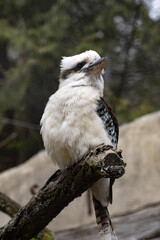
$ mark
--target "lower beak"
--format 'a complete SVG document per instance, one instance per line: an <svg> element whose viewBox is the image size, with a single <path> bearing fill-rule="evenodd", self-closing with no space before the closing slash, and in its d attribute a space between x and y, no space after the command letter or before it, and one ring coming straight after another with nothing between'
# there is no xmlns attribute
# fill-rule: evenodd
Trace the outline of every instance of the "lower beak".
<svg viewBox="0 0 160 240"><path fill-rule="evenodd" d="M102 57L104 58L101 58L95 61L88 66L84 68L82 68L82 72L83 71L87 73L91 72L95 73L100 74L101 72L104 68L107 61L107 57Z"/></svg>

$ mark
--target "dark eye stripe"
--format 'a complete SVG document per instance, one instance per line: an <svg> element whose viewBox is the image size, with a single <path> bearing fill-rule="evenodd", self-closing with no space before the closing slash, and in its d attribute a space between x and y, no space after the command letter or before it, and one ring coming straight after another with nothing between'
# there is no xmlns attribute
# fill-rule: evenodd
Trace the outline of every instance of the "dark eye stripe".
<svg viewBox="0 0 160 240"><path fill-rule="evenodd" d="M83 61L79 63L78 63L76 67L73 69L76 71L78 71L82 69L82 68L86 63L87 62Z"/></svg>
<svg viewBox="0 0 160 240"><path fill-rule="evenodd" d="M81 71L81 69L86 63L86 61L81 61L83 62L78 63L76 66L71 69L64 70L61 74L60 77L62 79L67 79L68 75L72 74L70 73L78 72L80 69Z"/></svg>
<svg viewBox="0 0 160 240"><path fill-rule="evenodd" d="M67 80L67 76L71 74L73 71L72 69L67 69L69 70L65 70L60 74L60 78L65 80L66 78Z"/></svg>

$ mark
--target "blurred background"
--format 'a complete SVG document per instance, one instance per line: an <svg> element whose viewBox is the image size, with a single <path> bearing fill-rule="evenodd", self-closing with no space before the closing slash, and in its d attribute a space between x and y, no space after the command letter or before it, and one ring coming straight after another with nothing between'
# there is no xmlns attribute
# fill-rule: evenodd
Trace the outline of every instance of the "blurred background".
<svg viewBox="0 0 160 240"><path fill-rule="evenodd" d="M32 196L56 170L43 148L43 144L41 139L39 123L46 104L50 95L54 93L58 87L60 57L74 55L90 49L97 51L102 56L107 56L108 60L105 70L105 99L113 109L121 126L120 133L119 148L123 148L123 156L127 163L126 174L114 183L114 203L110 208L111 214L125 214L150 204L153 206L139 214L140 222L133 216L119 221L115 227L122 240L130 240L132 234L135 240L153 238L146 238L146 233L159 233L158 238L152 239L160 239L160 186L160 165L159 160L160 138L160 26L160 0L79 0L75 1L67 0L0 0L0 174L0 191L6 194L22 205L26 204ZM96 220L88 196L85 192L82 197L77 199L64 209L60 215L50 223L50 230L59 231L92 223ZM0 227L8 222L9 218L6 214L0 213ZM70 240L76 236L80 236L83 231L74 235L59 235L59 240L63 239ZM93 239L97 239L97 231L95 226L95 235L82 240ZM94 232L87 228L86 236ZM127 220L133 221L132 226ZM123 227L123 223L130 224ZM133 232L128 235L129 231Z"/></svg>
<svg viewBox="0 0 160 240"><path fill-rule="evenodd" d="M142 115L158 110L160 105L160 4L158 0L149 1L127 0L87 0L68 1L66 0L14 0L10 1L6 0L1 0L0 3L0 171L13 167L25 161L38 151L43 148L43 146L39 132L39 122L45 106L50 95L56 91L58 86L59 67L61 56L65 56L74 55L86 50L92 49L98 52L102 56L108 56L108 61L105 73L105 99L109 102L117 116L120 124L128 122Z"/></svg>

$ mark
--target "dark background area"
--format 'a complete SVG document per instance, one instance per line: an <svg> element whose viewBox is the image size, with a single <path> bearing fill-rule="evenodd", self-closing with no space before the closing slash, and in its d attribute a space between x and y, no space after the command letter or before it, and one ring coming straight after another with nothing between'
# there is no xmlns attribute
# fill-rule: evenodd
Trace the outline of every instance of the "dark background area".
<svg viewBox="0 0 160 240"><path fill-rule="evenodd" d="M159 110L160 104L160 17L152 18L150 13L152 0L148 6L145 1L121 0L87 0L89 1L81 0L73 1L61 0L57 1L49 0L11 0L13 1L2 0L0 3L0 171L13 167L25 161L39 150L43 148L43 144L39 132L39 123L45 106L50 95L56 91L58 86L59 67L61 56L65 56L74 55L90 49L97 51L102 56L108 56L108 61L105 71L105 99L112 107L117 116L120 124L131 121L138 117L151 112Z"/></svg>

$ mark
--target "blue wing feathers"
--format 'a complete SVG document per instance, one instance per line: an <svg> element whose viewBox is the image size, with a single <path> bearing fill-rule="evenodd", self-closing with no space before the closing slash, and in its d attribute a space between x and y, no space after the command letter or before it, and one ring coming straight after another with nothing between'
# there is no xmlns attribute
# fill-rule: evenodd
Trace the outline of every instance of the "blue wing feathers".
<svg viewBox="0 0 160 240"><path fill-rule="evenodd" d="M109 137L112 143L114 150L118 149L117 148L119 132L118 122L115 116L112 111L112 110L109 106L104 100L103 98L100 98L97 104L97 113L98 115L101 119L104 125L105 130L106 130ZM109 196L110 202L111 204L113 199L112 192L112 187L114 183L115 180L114 179L110 179L110 183Z"/></svg>
<svg viewBox="0 0 160 240"><path fill-rule="evenodd" d="M111 109L108 105L103 99L104 98L100 98L100 100L98 102L97 108L97 112L99 116L103 122L105 130L106 130L109 137L113 145L114 149L117 149L118 139L118 133L119 135L118 127L118 123L116 118Z"/></svg>

